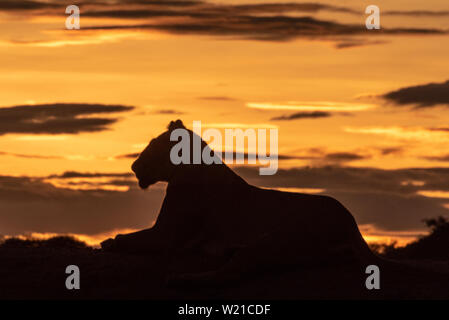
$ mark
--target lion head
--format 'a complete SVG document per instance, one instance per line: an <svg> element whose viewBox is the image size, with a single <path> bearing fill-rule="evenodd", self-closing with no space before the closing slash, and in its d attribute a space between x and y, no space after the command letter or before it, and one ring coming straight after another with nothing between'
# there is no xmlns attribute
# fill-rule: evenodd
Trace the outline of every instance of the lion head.
<svg viewBox="0 0 449 320"><path fill-rule="evenodd" d="M150 141L149 145L143 150L137 160L133 163L132 168L139 182L139 186L144 189L157 182L162 181L166 181L168 182L173 172L175 166L170 160L170 151L175 142L170 141L170 135L173 130L182 128L186 128L180 119L175 121L171 121L168 126L168 130Z"/></svg>

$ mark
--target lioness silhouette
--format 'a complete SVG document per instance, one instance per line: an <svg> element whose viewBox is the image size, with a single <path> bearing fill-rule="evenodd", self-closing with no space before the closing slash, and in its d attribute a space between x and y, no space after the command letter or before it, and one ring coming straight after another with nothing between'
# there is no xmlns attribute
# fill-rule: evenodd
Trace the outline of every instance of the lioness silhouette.
<svg viewBox="0 0 449 320"><path fill-rule="evenodd" d="M335 199L327 196L285 192L260 188L250 185L235 173L225 164L184 164L174 165L170 160L170 149L178 142L169 140L172 131L179 128L186 129L181 120L170 122L167 131L151 141L132 166L141 188L145 189L159 181L168 182L165 198L155 225L150 229L125 235L119 235L102 243L102 249L112 251L142 253L161 252L176 252L195 249L207 256L222 256L228 258L220 269L205 272L178 274L172 277L172 281L197 283L219 281L224 282L255 270L281 269L306 265L329 264L351 261L373 262L377 260L362 237L351 213ZM202 148L208 148L207 144L202 140ZM191 138L195 134L188 129Z"/></svg>

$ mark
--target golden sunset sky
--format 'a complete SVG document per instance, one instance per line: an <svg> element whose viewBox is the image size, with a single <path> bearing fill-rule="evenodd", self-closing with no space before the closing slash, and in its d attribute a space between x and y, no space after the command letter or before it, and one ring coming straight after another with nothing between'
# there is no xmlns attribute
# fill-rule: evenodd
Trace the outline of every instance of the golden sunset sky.
<svg viewBox="0 0 449 320"><path fill-rule="evenodd" d="M138 190L133 177L128 175L134 154L142 150L151 139L164 131L169 121L180 118L190 128L193 120L201 120L205 127L278 127L279 134L280 171L275 176L260 177L254 167L238 168L240 174L250 182L260 186L329 194L340 200L355 216L367 240L389 241L396 238L402 244L425 231L421 219L449 213L449 27L449 4L448 0L336 1L305 2L292 0L199 1L195 0L139 1L80 1L0 1L0 235L45 235L65 233L75 234L93 244L117 232L147 228L154 221L163 197L163 184L145 192ZM72 4L80 5L81 30L66 30L65 7ZM381 30L367 30L365 8L373 3L380 8Z"/></svg>

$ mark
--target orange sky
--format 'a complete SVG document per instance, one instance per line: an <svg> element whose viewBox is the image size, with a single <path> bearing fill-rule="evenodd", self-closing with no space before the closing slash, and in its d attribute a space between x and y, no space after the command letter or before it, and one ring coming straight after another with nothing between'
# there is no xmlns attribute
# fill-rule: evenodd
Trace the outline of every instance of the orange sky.
<svg viewBox="0 0 449 320"><path fill-rule="evenodd" d="M302 158L279 163L282 168L330 165L392 169L449 167L449 159L438 161L446 156L449 131L431 129L448 127L449 105L442 103L418 109L383 99L381 95L404 88L432 83L443 83L449 79L449 36L443 33L448 31L449 4L446 0L416 1L390 1L380 0L374 3L380 7L382 29L396 31L390 34L367 31L354 34L310 35L300 33L293 38L280 41L251 39L243 32L227 36L206 32L201 35L193 33L173 33L158 29L126 28L87 30L93 26L128 26L151 23L158 26L175 21L189 22L197 18L162 17L142 18L83 17L83 13L109 9L126 10L134 7L124 7L119 3L108 7L96 6L94 1L81 5L81 30L64 30L65 16L63 9L13 10L0 6L0 107L54 103L89 103L134 106L132 111L107 115L119 119L103 131L72 134L3 133L0 138L0 173L5 176L43 177L68 171L87 172L128 172L132 159L116 156L139 152L151 138L162 132L170 120L180 117L189 128L193 120L201 120L205 125L213 123L276 125L279 129L279 153ZM266 16L312 17L318 21L331 21L343 25L364 26L364 8L370 4L363 1L323 1L318 4L348 9L352 11L324 9L315 11L262 12ZM278 117L304 111L330 111L329 117L291 120L271 120ZM416 195L433 199L449 198L447 190L429 190L423 185ZM310 160L310 156L319 157L338 153L352 154L356 157L340 162ZM387 230L375 225L365 235L394 237L394 228ZM407 29L440 30L440 34L424 33L410 34L399 30ZM242 1L215 1L214 4L242 4ZM24 227L24 232L52 232L44 229L29 230ZM135 229L131 225L122 225L115 229ZM338 45L347 43L352 45L338 50ZM248 4L260 4L262 1L244 1ZM286 3L280 0L272 0L266 3ZM417 226L411 232L421 232ZM146 7L134 6L138 11ZM188 7L175 10L192 10ZM409 14L418 11L423 14Z"/></svg>

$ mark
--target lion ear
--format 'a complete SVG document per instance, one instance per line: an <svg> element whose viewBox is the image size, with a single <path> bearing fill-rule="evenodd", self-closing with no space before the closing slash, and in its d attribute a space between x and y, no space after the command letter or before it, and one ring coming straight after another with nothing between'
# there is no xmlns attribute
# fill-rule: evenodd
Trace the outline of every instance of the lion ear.
<svg viewBox="0 0 449 320"><path fill-rule="evenodd" d="M179 119L175 121L171 121L168 126L168 130L171 131L176 129L183 128L185 129L185 127L181 120Z"/></svg>

